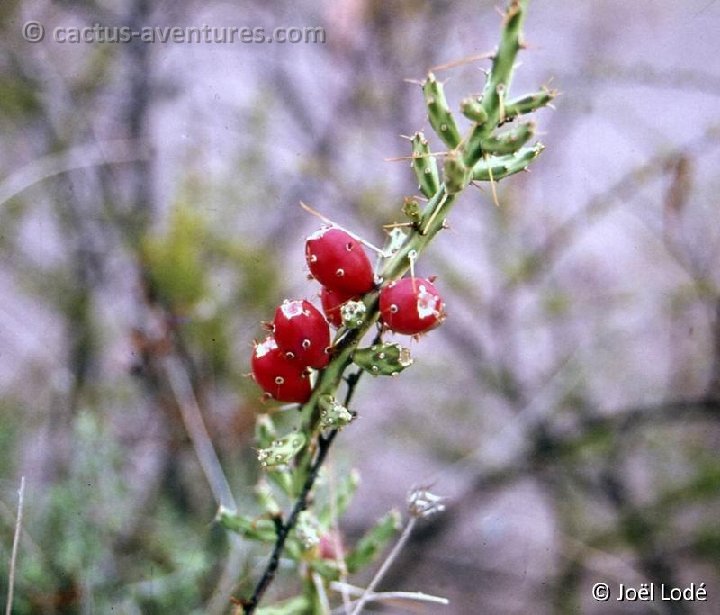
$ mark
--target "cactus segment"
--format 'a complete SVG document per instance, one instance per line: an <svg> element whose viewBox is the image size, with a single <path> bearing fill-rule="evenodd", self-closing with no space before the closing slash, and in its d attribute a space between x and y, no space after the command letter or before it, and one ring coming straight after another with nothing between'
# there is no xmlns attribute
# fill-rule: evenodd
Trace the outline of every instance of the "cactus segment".
<svg viewBox="0 0 720 615"><path fill-rule="evenodd" d="M340 429L351 422L354 417L348 410L348 409L335 399L332 395L327 394L320 396L319 403L321 409L320 418L320 425L322 429Z"/></svg>
<svg viewBox="0 0 720 615"><path fill-rule="evenodd" d="M310 599L305 595L301 595L272 605L258 608L256 612L257 615L302 615L311 611Z"/></svg>
<svg viewBox="0 0 720 615"><path fill-rule="evenodd" d="M374 345L373 346L356 350L353 355L353 361L360 367L372 375L376 376L383 375L389 375L394 376L414 363L409 350L397 343L386 342Z"/></svg>
<svg viewBox="0 0 720 615"><path fill-rule="evenodd" d="M476 124L471 130L469 135L466 141L463 145L463 164L468 167L472 167L475 163L481 159L484 152L483 143L486 138L487 131L485 126L482 124Z"/></svg>
<svg viewBox="0 0 720 615"><path fill-rule="evenodd" d="M446 99L443 86L432 73L429 73L427 78L422 82L422 86L428 113L428 118L431 125L441 140L450 148L455 148L461 143L461 135L459 131Z"/></svg>
<svg viewBox="0 0 720 615"><path fill-rule="evenodd" d="M298 452L302 449L306 441L306 437L302 432L297 432L272 442L269 447L258 449L257 456L261 466L267 468L273 468L287 466Z"/></svg>
<svg viewBox="0 0 720 615"><path fill-rule="evenodd" d="M218 519L221 525L226 529L239 534L247 538L267 542L273 542L276 537L275 523L269 519L251 519L243 515L231 513L224 508L219 511Z"/></svg>
<svg viewBox="0 0 720 615"><path fill-rule="evenodd" d="M526 170L530 163L543 151L544 147L540 142L533 146L521 148L519 151L511 155L491 157L486 160L482 160L473 167L472 174L473 180L478 181L495 181L522 171Z"/></svg>
<svg viewBox="0 0 720 615"><path fill-rule="evenodd" d="M363 324L367 308L362 301L355 301L351 300L343 304L340 308L340 312L343 325L349 329L355 329L359 327Z"/></svg>
<svg viewBox="0 0 720 615"><path fill-rule="evenodd" d="M513 70L517 53L520 48L520 34L528 0L513 0L509 5L505 14L501 43L494 56L491 71L483 93L483 106L492 125L496 125L503 117L504 97L509 89Z"/></svg>
<svg viewBox="0 0 720 615"><path fill-rule="evenodd" d="M430 155L429 145L427 140L422 132L416 132L411 139L412 147L412 166L418 182L418 187L422 194L430 198L437 192L439 185L439 179L437 165L434 157Z"/></svg>
<svg viewBox="0 0 720 615"><path fill-rule="evenodd" d="M443 170L444 174L444 180L446 192L451 195L461 192L467 185L471 178L470 170L465 165L459 153L455 151L450 151L446 156Z"/></svg>
<svg viewBox="0 0 720 615"><path fill-rule="evenodd" d="M346 564L348 572L353 573L361 569L370 563L377 557L387 544L400 528L401 520L400 514L395 510L388 513L379 520L360 540L355 547L346 557Z"/></svg>
<svg viewBox="0 0 720 615"><path fill-rule="evenodd" d="M360 477L358 472L353 469L346 473L342 474L337 482L334 495L335 500L334 505L329 501L323 506L317 514L318 521L322 527L330 527L332 522L333 516L342 516L347 509L360 483Z"/></svg>
<svg viewBox="0 0 720 615"><path fill-rule="evenodd" d="M508 121L520 115L531 113L551 103L559 92L555 90L544 89L535 93L522 96L506 103L504 109L504 120Z"/></svg>
<svg viewBox="0 0 720 615"><path fill-rule="evenodd" d="M421 217L421 208L419 202L415 199L411 197L406 197L403 202L402 211L405 216L409 218L412 222L416 224L420 221ZM404 233L402 237L405 237Z"/></svg>
<svg viewBox="0 0 720 615"><path fill-rule="evenodd" d="M483 152L498 155L503 155L515 153L531 139L535 134L537 125L533 122L527 122L517 126L511 130L506 131L500 135L488 137L483 143Z"/></svg>
<svg viewBox="0 0 720 615"><path fill-rule="evenodd" d="M273 419L269 414L262 414L257 416L255 436L258 446L262 449L270 447L277 436ZM292 494L292 482L289 473L285 472L274 471L268 474L268 478L284 493L288 494ZM267 512L271 510L263 501L264 494L258 491L258 499ZM259 483L258 489L262 489Z"/></svg>
<svg viewBox="0 0 720 615"><path fill-rule="evenodd" d="M272 489L267 481L261 479L257 484L255 488L255 492L260 505L266 512L272 516L277 516L281 515L281 511L273 493Z"/></svg>
<svg viewBox="0 0 720 615"><path fill-rule="evenodd" d="M308 550L318 545L320 541L319 528L318 521L310 511L306 510L299 513L295 530L295 535L304 549Z"/></svg>
<svg viewBox="0 0 720 615"><path fill-rule="evenodd" d="M487 121L488 117L487 113L482 105L482 97L478 96L470 96L462 100L460 105L461 111L466 118L478 124L483 124Z"/></svg>

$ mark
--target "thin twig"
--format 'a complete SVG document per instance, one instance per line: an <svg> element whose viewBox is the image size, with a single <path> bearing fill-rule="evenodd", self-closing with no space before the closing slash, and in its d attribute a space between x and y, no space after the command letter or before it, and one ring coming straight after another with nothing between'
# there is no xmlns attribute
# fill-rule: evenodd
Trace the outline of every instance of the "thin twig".
<svg viewBox="0 0 720 615"><path fill-rule="evenodd" d="M315 570L312 574L312 579L322 612L320 615L330 615L330 606L328 597L322 579L318 573Z"/></svg>
<svg viewBox="0 0 720 615"><path fill-rule="evenodd" d="M229 552L213 594L206 607L206 613L209 615L220 615L227 612L227 607L228 601L236 585L246 557L246 550L241 537L234 533L230 533L229 540Z"/></svg>
<svg viewBox="0 0 720 615"><path fill-rule="evenodd" d="M417 602L432 603L445 605L449 604L449 600L445 598L422 592L398 591L390 591L388 592L372 592L366 600L369 602L413 601ZM330 589L336 591L360 596L365 593L365 589L341 582L336 581L330 583ZM333 615L342 613L341 608L337 608L332 611Z"/></svg>
<svg viewBox="0 0 720 615"><path fill-rule="evenodd" d="M352 612L352 615L359 615L362 611L365 605L370 600L375 589L387 572L404 547L419 517L412 516L407 523L398 540L382 564L361 596Z"/></svg>
<svg viewBox="0 0 720 615"><path fill-rule="evenodd" d="M17 514L10 564L8 584L8 592L5 615L11 615L12 609L16 563L22 524L24 499L25 477L22 475L20 484Z"/></svg>
<svg viewBox="0 0 720 615"><path fill-rule="evenodd" d="M189 435L201 466L218 506L227 510L232 513L237 513L237 506L229 485L205 425L190 379L181 362L175 355L169 355L163 362L169 384L177 403L186 429Z"/></svg>
<svg viewBox="0 0 720 615"><path fill-rule="evenodd" d="M20 168L0 182L0 205L2 205L28 188L48 178L57 176L73 170L98 166L132 162L149 158L150 152L148 145L144 141L124 140L110 140L71 148L64 151L39 158Z"/></svg>

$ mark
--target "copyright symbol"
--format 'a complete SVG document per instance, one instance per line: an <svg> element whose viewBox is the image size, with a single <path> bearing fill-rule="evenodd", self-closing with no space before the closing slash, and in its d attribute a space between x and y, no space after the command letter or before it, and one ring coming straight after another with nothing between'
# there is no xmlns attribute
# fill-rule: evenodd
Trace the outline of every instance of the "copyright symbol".
<svg viewBox="0 0 720 615"><path fill-rule="evenodd" d="M22 30L22 35L25 40L31 43L36 43L42 41L45 35L45 30L42 24L36 21L29 21L24 23Z"/></svg>
<svg viewBox="0 0 720 615"><path fill-rule="evenodd" d="M593 585L592 590L592 597L597 601L604 602L608 600L610 596L610 592L609 587L607 583L600 582Z"/></svg>

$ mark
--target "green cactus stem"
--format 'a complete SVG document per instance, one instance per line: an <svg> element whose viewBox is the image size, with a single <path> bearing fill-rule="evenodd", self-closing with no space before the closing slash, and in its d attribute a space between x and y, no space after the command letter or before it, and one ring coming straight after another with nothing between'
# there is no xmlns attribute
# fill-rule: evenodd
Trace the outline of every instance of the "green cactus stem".
<svg viewBox="0 0 720 615"><path fill-rule="evenodd" d="M306 510L299 513L295 529L295 535L304 549L308 550L318 545L320 541L319 528L318 521L310 511Z"/></svg>
<svg viewBox="0 0 720 615"><path fill-rule="evenodd" d="M306 442L306 437L303 433L297 432L272 442L269 447L258 449L257 456L261 466L265 468L274 468L288 466L294 457L304 446Z"/></svg>
<svg viewBox="0 0 720 615"><path fill-rule="evenodd" d="M484 142L488 137L488 132L484 124L475 124L463 145L462 150L462 156L463 164L468 167L472 167L476 162L482 158L484 147Z"/></svg>
<svg viewBox="0 0 720 615"><path fill-rule="evenodd" d="M485 121L474 126L463 147L463 161L466 167L472 167L486 154L485 143L495 129L505 119L505 99L510 86L511 79L516 57L521 45L520 36L522 23L528 0L512 0L507 9L505 14L500 46L494 54L492 67L483 92L481 103L487 117Z"/></svg>
<svg viewBox="0 0 720 615"><path fill-rule="evenodd" d="M558 94L557 90L552 90L544 88L540 91L535 93L522 96L506 103L504 109L504 120L509 121L520 115L531 113L550 104Z"/></svg>
<svg viewBox="0 0 720 615"><path fill-rule="evenodd" d="M356 470L353 470L343 475L338 481L334 491L334 503L328 501L320 510L316 515L321 526L329 528L331 525L333 517L342 515L347 509L360 483L360 475Z"/></svg>
<svg viewBox="0 0 720 615"><path fill-rule="evenodd" d="M460 105L461 111L466 118L477 124L484 124L488 121L488 116L482 104L482 96L470 96L462 100Z"/></svg>
<svg viewBox="0 0 720 615"><path fill-rule="evenodd" d="M528 0L513 0L509 5L505 14L500 45L494 56L491 71L483 93L483 106L488 116L487 125L493 128L504 118L503 107L507 93L509 89L516 57L521 45L521 29L527 7Z"/></svg>
<svg viewBox="0 0 720 615"><path fill-rule="evenodd" d="M256 615L306 615L310 610L310 601L307 596L302 595L265 607L257 608Z"/></svg>
<svg viewBox="0 0 720 615"><path fill-rule="evenodd" d="M431 156L428 142L422 132L417 132L411 137L412 151L412 167L418 182L418 187L422 194L430 198L437 192L439 185L439 179L437 165L435 158Z"/></svg>
<svg viewBox="0 0 720 615"><path fill-rule="evenodd" d="M340 307L340 312L343 324L347 329L354 329L362 326L366 311L366 305L360 301L348 301Z"/></svg>
<svg viewBox="0 0 720 615"><path fill-rule="evenodd" d="M225 509L221 508L218 515L218 519L221 525L226 529L239 534L246 538L266 542L273 542L276 537L276 526L274 521L270 519L251 519L243 515L231 513Z"/></svg>
<svg viewBox="0 0 720 615"><path fill-rule="evenodd" d="M405 216L410 219L413 223L417 224L419 222L421 214L421 209L420 204L416 198L410 197L406 197L403 202L402 211ZM404 236L403 239L404 242Z"/></svg>
<svg viewBox="0 0 720 615"><path fill-rule="evenodd" d="M361 569L373 561L385 547L393 536L398 532L401 526L401 517L398 511L394 510L388 513L379 520L358 542L354 549L346 556L346 563L347 569L351 574Z"/></svg>
<svg viewBox="0 0 720 615"><path fill-rule="evenodd" d="M282 513L276 501L272 489L266 480L261 479L256 485L255 490L258 501L262 508L271 516L278 516Z"/></svg>
<svg viewBox="0 0 720 615"><path fill-rule="evenodd" d="M461 192L467 185L471 178L470 169L465 165L459 152L455 151L451 151L446 154L443 170L445 189L448 194L455 194Z"/></svg>
<svg viewBox="0 0 720 615"><path fill-rule="evenodd" d="M503 178L517 173L526 170L532 161L543 151L544 147L540 142L532 146L521 148L519 151L512 155L490 157L477 163L473 168L472 175L474 181L497 181Z"/></svg>
<svg viewBox="0 0 720 615"><path fill-rule="evenodd" d="M320 418L319 398L327 394L334 395L343 378L343 373L352 362L352 356L359 342L378 320L378 290L367 293L363 299L366 309L365 321L359 328L341 333L334 345L334 358L326 368L321 372L310 399L302 408L305 423L302 430L312 438L317 434ZM455 200L455 193L448 191L443 183L422 211L417 229L409 233L403 243L384 264L380 276L385 283L400 278L409 268L411 263L410 254L419 255L441 228ZM504 21L500 47L494 61L488 83L509 84L509 74L519 46L520 13L524 12L528 0L513 0L508 9L508 15ZM479 160L472 168L472 179L478 181L495 180L524 170L543 148L539 144L533 147L523 148L513 155L499 158L494 161ZM487 100L486 94L483 98L483 106L489 118L485 128L488 137L500 121L499 100L497 96ZM306 446L300 464L301 468L308 468L312 461L314 449ZM425 82L423 90L428 92L434 79Z"/></svg>
<svg viewBox="0 0 720 615"><path fill-rule="evenodd" d="M483 144L483 152L495 155L505 155L514 153L527 143L535 134L537 125L533 122L527 122L517 126L498 135L488 137Z"/></svg>
<svg viewBox="0 0 720 615"><path fill-rule="evenodd" d="M324 395L319 399L319 404L321 409L320 418L320 425L322 429L340 429L350 423L354 418L352 413L331 395Z"/></svg>
<svg viewBox="0 0 720 615"><path fill-rule="evenodd" d="M367 348L357 349L353 354L353 361L360 367L369 373L374 376L387 375L394 376L398 374L413 363L409 349L404 347L397 343L387 342L374 345Z"/></svg>
<svg viewBox="0 0 720 615"><path fill-rule="evenodd" d="M422 86L428 113L428 118L432 127L440 139L450 148L454 149L461 143L461 135L446 99L443 86L432 73L429 73L426 79L422 82Z"/></svg>

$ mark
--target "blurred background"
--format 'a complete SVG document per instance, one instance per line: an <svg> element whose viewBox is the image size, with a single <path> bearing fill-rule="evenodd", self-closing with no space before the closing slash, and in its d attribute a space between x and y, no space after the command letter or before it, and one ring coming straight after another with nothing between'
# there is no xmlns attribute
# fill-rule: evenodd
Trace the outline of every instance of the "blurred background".
<svg viewBox="0 0 720 615"><path fill-rule="evenodd" d="M0 594L4 603L21 475L25 477L24 519L16 572L14 613L228 613L230 596L249 591L262 569L268 549L233 542L212 522L217 509L178 406L190 385L240 509L252 512L257 468L252 438L260 391L248 377L251 342L282 298L318 297L304 267L303 238L320 224L298 206L300 199L379 245L382 224L401 220L402 197L417 191L408 163L385 160L410 153L403 136L427 127L420 89L405 79L422 79L428 68L494 49L500 24L494 1L337 0L284 2L7 0L0 5L0 481ZM364 481L341 527L349 544L390 507L402 508L408 489L423 484L448 497L446 513L421 524L382 585L383 589L423 591L451 599L446 609L372 605L375 612L510 613L720 613L720 122L719 1L602 0L584 3L532 2L525 30L528 45L512 86L517 96L549 83L563 92L555 107L536 117L547 148L529 172L500 182L496 208L488 188L466 190L442 233L417 265L420 275L436 275L450 314L444 326L411 345L417 363L399 379L362 381L355 402L360 419L343 432L333 450L333 469L358 468ZM56 43L52 29L95 25L323 28L325 43ZM706 583L709 600L703 603L594 603L589 588L598 583ZM440 71L452 107L483 87L486 61ZM23 23L43 23L47 36L36 44L23 39ZM293 578L282 573L268 597L292 596Z"/></svg>

